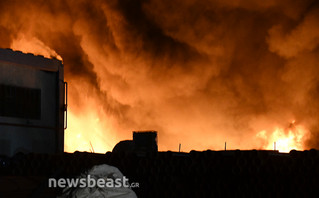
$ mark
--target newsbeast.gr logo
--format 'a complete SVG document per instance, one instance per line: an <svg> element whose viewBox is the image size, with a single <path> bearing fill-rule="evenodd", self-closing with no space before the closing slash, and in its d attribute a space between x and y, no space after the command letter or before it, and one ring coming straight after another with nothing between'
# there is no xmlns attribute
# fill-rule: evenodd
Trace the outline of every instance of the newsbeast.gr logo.
<svg viewBox="0 0 319 198"><path fill-rule="evenodd" d="M129 179L124 176L121 178L101 178L91 177L91 175L87 175L87 177L81 178L61 178L57 180L57 179L53 178L49 178L48 183L48 187L53 188L60 187L58 188L63 188L67 187L72 188L76 187L85 188L87 187L92 188L96 187L101 188L106 188L104 187L111 188L118 188L122 187L127 188L134 188L139 187L139 183L133 183L129 184Z"/></svg>

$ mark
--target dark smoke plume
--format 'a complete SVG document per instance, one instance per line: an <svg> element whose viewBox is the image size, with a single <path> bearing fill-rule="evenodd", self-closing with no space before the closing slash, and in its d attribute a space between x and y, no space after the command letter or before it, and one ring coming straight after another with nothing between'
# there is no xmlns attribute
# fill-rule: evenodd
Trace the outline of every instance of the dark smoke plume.
<svg viewBox="0 0 319 198"><path fill-rule="evenodd" d="M105 127L98 135L111 145L122 139L130 138L132 130L140 130L151 129L159 131L159 145L161 150L176 150L179 142L183 144L184 150L199 149L222 149L225 141L229 142L230 148L251 149L263 148L265 143L256 136L260 131L265 130L269 133L275 127L288 127L292 120L308 129L310 133L303 138L303 148L319 148L319 129L318 125L319 93L319 4L314 0L297 1L211 0L206 1L184 0L171 1L167 0L107 0L77 0L65 1L59 0L49 1L39 0L25 1L0 1L0 47L5 48L19 46L19 41L31 40L50 49L63 58L66 80L70 82L70 107L75 115L79 116L90 111L96 111ZM115 138L109 141L103 136L110 133Z"/></svg>

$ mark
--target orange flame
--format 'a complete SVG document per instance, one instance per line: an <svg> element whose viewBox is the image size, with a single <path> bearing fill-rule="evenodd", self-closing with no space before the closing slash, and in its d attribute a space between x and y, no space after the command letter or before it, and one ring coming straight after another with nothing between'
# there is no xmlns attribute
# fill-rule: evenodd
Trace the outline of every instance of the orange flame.
<svg viewBox="0 0 319 198"><path fill-rule="evenodd" d="M29 38L22 34L20 34L17 39L16 39L11 43L11 47L13 50L17 50L21 51L25 53L32 53L36 55L41 55L47 58L57 58L57 59L62 61L62 57L59 55L53 50L47 46L41 41L34 37Z"/></svg>
<svg viewBox="0 0 319 198"><path fill-rule="evenodd" d="M271 149L277 150L280 152L288 152L292 150L304 150L304 147L303 142L309 134L309 132L304 126L299 124L298 126L295 121L294 119L289 125L287 128L283 128L277 127L270 133L269 133L265 130L260 131L257 135L257 137L265 141L266 143L262 148L262 149L273 150Z"/></svg>
<svg viewBox="0 0 319 198"><path fill-rule="evenodd" d="M109 142L114 138L108 137L106 139L105 134L101 135L101 132L105 130L98 116L93 112L89 112L88 114L75 116L76 115L69 111L68 120L69 118L69 124L68 128L65 132L65 152L84 151L93 151L99 153L104 153L112 150L113 146Z"/></svg>
<svg viewBox="0 0 319 198"><path fill-rule="evenodd" d="M129 100L136 96L130 92L124 93L118 91L126 82L136 81L136 85L142 84L146 86L131 86L137 89L135 92L143 92L138 89L146 90L154 94L141 95L144 97L149 97L152 102L150 102L152 108L161 109L159 112L153 114L160 117L158 123L150 120L147 126L158 126L169 125L163 133L169 134L163 142L160 142L159 148L172 149L175 144L178 149L178 143L176 139L182 138L183 148L188 151L192 149L220 149L216 145L222 143L225 138L222 132L228 136L227 132L232 131L232 127L224 122L230 118L217 113L215 116L212 110L208 110L209 113L203 113L207 106L211 105L211 102L207 100L199 101L196 96L195 99L200 105L192 107L180 114L180 109L184 109L185 104L179 101L180 99L171 102L172 107L165 101L167 92L185 91L184 95L189 95L187 93L198 89L189 91L188 87L192 88L195 82L200 82L199 76L204 77L200 71L196 77L191 77L182 78L184 83L179 83L180 79L171 84L164 84L160 86L155 83L144 83L145 76L142 75L141 79L135 79L135 72L133 76L128 75L118 81L118 85L119 89L108 89L107 81L101 81L103 89L108 91L125 104L136 103ZM82 151L92 151L103 153L110 151L117 142L124 139L131 139L131 135L128 130L129 138L124 135L116 137L116 132L120 131L114 123L110 124L106 120L110 119L98 110L100 104L91 98L81 100L82 108L78 111L72 108L72 104L79 99L70 93L68 127L65 133L65 151L72 152L77 150ZM302 150L306 148L303 144L310 133L306 127L293 121L286 127L275 127L271 130L262 130L256 135L249 135L249 140L243 143L235 137L237 132L245 129L234 128L235 133L230 133L228 141L231 149L251 149L259 147L260 144L255 143L251 144L256 138L262 141L261 148L270 150L274 149L274 143L276 143L276 150L283 152L288 152L292 149ZM12 49L44 56L50 58L55 57L62 60L60 56L52 49L35 37L21 34L11 44ZM103 70L104 64L100 63L101 59L93 49L90 58L97 73L109 73ZM154 115L138 117L139 110L130 112L129 116L135 116L137 123L145 121L145 117L150 118ZM236 82L239 90L245 89L245 84L241 78ZM77 88L82 90L84 83L75 83L71 89ZM88 45L89 41L84 39L82 43L85 49L91 49ZM216 105L216 112L223 112L225 107L222 104L220 108ZM222 96L226 98L225 104L235 102L228 96ZM122 72L117 70L122 67L115 67L112 72L116 74ZM216 135L208 132L212 129L221 132ZM201 131L202 130L201 134L187 132ZM215 93L223 92L224 87ZM217 99L215 104L219 104L221 100ZM172 88L166 92L166 87ZM137 124L132 127L141 126ZM186 100L188 104L193 104ZM195 116L197 120L192 120ZM129 130L134 130L137 128L132 128ZM176 121L171 122L172 118ZM202 85L198 85L199 89ZM103 79L101 74L100 78Z"/></svg>

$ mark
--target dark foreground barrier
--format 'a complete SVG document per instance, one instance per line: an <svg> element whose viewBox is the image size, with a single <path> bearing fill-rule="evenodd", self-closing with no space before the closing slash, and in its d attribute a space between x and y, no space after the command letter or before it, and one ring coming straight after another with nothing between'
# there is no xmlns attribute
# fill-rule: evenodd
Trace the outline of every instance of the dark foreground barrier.
<svg viewBox="0 0 319 198"><path fill-rule="evenodd" d="M212 197L319 197L319 154L318 150L302 151L292 151L288 153L280 153L273 151L258 151L254 150L246 151L207 151L201 152L193 151L189 153L161 152L146 156L136 155L132 153L113 153L99 154L80 152L51 155L43 154L17 154L11 158L0 157L1 164L0 169L0 197L55 197L63 191L59 188L48 188L48 178L74 178L95 165L104 164L115 166L128 178L130 183L138 183L138 187L132 188L139 198L163 197L199 197L203 198Z"/></svg>

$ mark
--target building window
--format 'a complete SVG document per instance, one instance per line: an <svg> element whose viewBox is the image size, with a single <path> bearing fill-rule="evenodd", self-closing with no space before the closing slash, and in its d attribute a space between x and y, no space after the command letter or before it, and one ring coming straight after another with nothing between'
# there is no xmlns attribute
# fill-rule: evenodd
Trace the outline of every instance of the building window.
<svg viewBox="0 0 319 198"><path fill-rule="evenodd" d="M0 85L0 116L7 117L12 117L30 119L41 119L41 90L37 89L21 87L6 85Z"/></svg>

